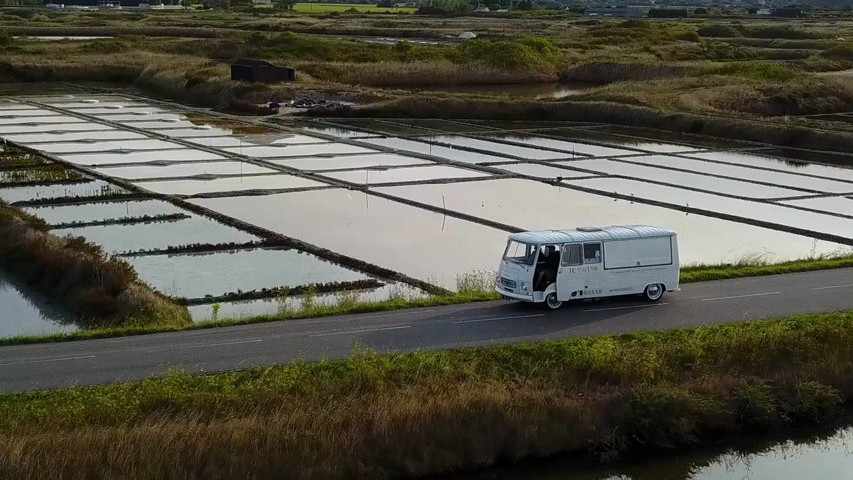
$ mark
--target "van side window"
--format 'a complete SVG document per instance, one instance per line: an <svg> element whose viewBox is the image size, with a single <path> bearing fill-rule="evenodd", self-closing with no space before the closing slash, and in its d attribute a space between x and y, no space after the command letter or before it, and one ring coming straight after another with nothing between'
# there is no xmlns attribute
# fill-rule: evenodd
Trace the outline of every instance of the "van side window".
<svg viewBox="0 0 853 480"><path fill-rule="evenodd" d="M590 264L601 263L602 255L601 243L586 243L583 245L584 253L583 260L585 264Z"/></svg>
<svg viewBox="0 0 853 480"><path fill-rule="evenodd" d="M562 260L562 266L576 266L582 264L581 244L570 244L568 245L564 245L563 249Z"/></svg>

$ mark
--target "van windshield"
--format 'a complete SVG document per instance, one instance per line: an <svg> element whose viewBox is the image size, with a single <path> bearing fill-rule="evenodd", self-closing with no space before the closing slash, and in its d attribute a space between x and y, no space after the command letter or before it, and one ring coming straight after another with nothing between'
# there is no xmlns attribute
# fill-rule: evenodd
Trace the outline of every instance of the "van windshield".
<svg viewBox="0 0 853 480"><path fill-rule="evenodd" d="M510 240L508 243L503 259L505 260L524 265L533 265L536 259L536 255L538 250L536 245L532 245Z"/></svg>

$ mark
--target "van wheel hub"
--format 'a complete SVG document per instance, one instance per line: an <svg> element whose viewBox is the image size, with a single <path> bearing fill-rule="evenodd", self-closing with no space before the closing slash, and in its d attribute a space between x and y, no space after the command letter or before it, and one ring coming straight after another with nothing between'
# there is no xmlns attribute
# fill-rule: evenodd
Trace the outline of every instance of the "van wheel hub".
<svg viewBox="0 0 853 480"><path fill-rule="evenodd" d="M558 300L556 292L552 292L546 296L545 301L546 306L551 310L557 310L562 306L563 302Z"/></svg>
<svg viewBox="0 0 853 480"><path fill-rule="evenodd" d="M644 292L645 298L650 301L658 301L663 295L664 289L662 285L658 283L654 283L647 286Z"/></svg>

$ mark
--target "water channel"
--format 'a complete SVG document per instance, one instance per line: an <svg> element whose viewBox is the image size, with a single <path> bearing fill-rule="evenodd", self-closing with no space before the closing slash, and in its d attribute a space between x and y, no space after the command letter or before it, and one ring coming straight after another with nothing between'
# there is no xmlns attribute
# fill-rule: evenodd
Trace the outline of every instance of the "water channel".
<svg viewBox="0 0 853 480"><path fill-rule="evenodd" d="M26 169L4 166L16 175L0 175L0 197L51 224L56 235L78 235L102 247L106 253L124 255L147 284L170 296L201 299L230 293L348 282L369 277L358 266L337 264L335 258L298 251L246 249L238 245L259 241L255 227L448 289L456 290L459 274L494 270L510 231L618 224L657 224L677 230L682 264L733 262L749 259L776 261L849 252L853 233L853 168L850 154L774 148L746 142L584 122L450 120L438 119L331 119L295 121L287 116L265 124L122 95L58 92L48 87L39 95L0 98L0 138L51 154L61 163L91 171L91 178L76 177L47 182L21 182ZM271 313L300 304L300 299L263 298L221 305L220 316ZM55 322L48 306L43 316L17 313L15 321L33 325L8 327L0 336L67 331L68 325ZM392 293L418 296L423 292L379 277L380 286L357 293L362 300L382 300ZM192 308L195 319L204 320L215 309L204 302ZM0 302L4 314L23 300L8 293ZM213 248L205 255L190 254L198 244ZM319 296L318 303L336 302L335 292ZM193 209L179 208L178 198Z"/></svg>
<svg viewBox="0 0 853 480"><path fill-rule="evenodd" d="M559 457L544 461L532 461L509 467L488 469L478 473L453 476L445 480L677 480L841 480L853 478L853 427L848 426L832 431L810 436L780 440L764 440L748 439L726 443L724 447L701 448L666 454L648 455L641 459L618 464L601 465L575 457Z"/></svg>
<svg viewBox="0 0 853 480"><path fill-rule="evenodd" d="M10 337L41 335L59 333L69 333L80 329L73 322L73 318L47 299L37 294L18 280L0 270L0 339Z"/></svg>

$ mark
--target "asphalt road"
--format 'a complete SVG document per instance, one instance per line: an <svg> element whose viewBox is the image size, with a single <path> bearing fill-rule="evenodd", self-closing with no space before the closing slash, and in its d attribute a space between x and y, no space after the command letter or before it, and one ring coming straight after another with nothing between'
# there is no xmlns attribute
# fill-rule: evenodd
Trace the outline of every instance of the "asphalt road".
<svg viewBox="0 0 853 480"><path fill-rule="evenodd" d="M566 305L559 311L549 312L535 306L501 301L484 303L247 325L119 338L18 346L0 347L0 391L18 391L138 379L161 374L174 367L191 372L212 372L286 363L298 359L307 360L347 357L358 347L368 347L381 352L438 349L575 337L695 326L772 317L853 309L853 268L687 284L681 292L667 294L659 304L650 304L634 296Z"/></svg>

